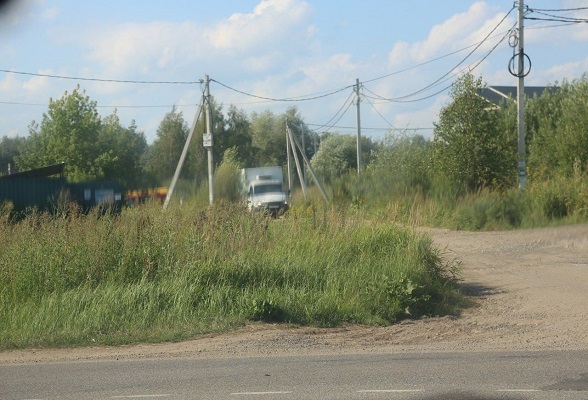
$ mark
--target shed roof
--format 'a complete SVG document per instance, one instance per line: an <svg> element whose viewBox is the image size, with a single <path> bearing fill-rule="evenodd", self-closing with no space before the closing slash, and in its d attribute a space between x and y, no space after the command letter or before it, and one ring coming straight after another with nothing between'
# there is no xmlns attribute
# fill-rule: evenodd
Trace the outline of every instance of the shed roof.
<svg viewBox="0 0 588 400"><path fill-rule="evenodd" d="M511 99L516 101L517 93L517 86L489 86L483 89L482 88L480 95L489 102L495 105L498 105L505 100ZM537 86L525 86L524 91L526 97L531 98L541 95L546 90L552 91L556 89L555 87Z"/></svg>
<svg viewBox="0 0 588 400"><path fill-rule="evenodd" d="M7 175L0 176L0 179L6 180L11 179L36 178L48 177L51 176L58 175L63 178L65 170L65 162L60 163L52 165L30 170Z"/></svg>

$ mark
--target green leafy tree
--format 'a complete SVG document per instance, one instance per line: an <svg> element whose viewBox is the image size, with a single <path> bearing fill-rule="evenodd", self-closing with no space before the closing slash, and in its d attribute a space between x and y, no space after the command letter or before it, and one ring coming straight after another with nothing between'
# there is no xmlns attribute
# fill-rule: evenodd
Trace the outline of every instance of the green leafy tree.
<svg viewBox="0 0 588 400"><path fill-rule="evenodd" d="M104 166L104 178L116 180L128 188L135 187L142 187L147 183L143 173L142 157L147 148L147 144L144 134L138 131L134 120L128 128L123 127L118 116L115 112L102 120L102 129L100 134L101 148L108 149L109 153L112 157L112 161L108 165Z"/></svg>
<svg viewBox="0 0 588 400"><path fill-rule="evenodd" d="M558 176L572 176L580 168L581 172L586 172L588 161L588 101L588 74L585 74L581 79L571 82L565 82L559 87L550 88L537 98L528 101L528 131L529 153L528 162L532 175L536 178L548 178Z"/></svg>
<svg viewBox="0 0 588 400"><path fill-rule="evenodd" d="M357 140L355 136L351 135L344 135L332 134L325 137L321 142L319 149L312 159L311 164L317 174L325 179L330 180L343 175L351 170L357 170ZM361 145L362 155L362 160L365 166L370 163L376 147L370 138L362 137Z"/></svg>
<svg viewBox="0 0 588 400"><path fill-rule="evenodd" d="M371 185L374 190L379 189L385 194L395 193L400 195L428 191L431 184L431 161L433 150L433 142L420 135L402 135L387 136L374 155L374 159L368 168L369 173L377 184Z"/></svg>
<svg viewBox="0 0 588 400"><path fill-rule="evenodd" d="M9 138L11 137L4 136L0 142L0 176L8 172L8 165L10 165L11 173L16 172L16 165L15 160L18 155L25 144L26 139L22 137Z"/></svg>
<svg viewBox="0 0 588 400"><path fill-rule="evenodd" d="M172 178L178 163L189 132L189 129L181 113L174 106L171 111L165 115L157 130L157 137L149 149L149 154L146 155L145 171L155 177L160 184Z"/></svg>
<svg viewBox="0 0 588 400"><path fill-rule="evenodd" d="M196 121L195 130L191 141L185 168L184 169L184 176L197 181L195 182L204 182L208 176L208 154L207 150L203 145L203 135L207 129L206 125L205 110L203 109L199 119ZM227 144L227 136L224 116L222 112L222 105L217 104L213 96L211 99L211 129L213 137L213 163L217 167L222 161Z"/></svg>
<svg viewBox="0 0 588 400"><path fill-rule="evenodd" d="M271 110L267 110L260 113L253 113L251 117L252 139L252 144L255 149L256 158L253 166L285 165L286 159L286 136L285 125L280 126L281 120Z"/></svg>
<svg viewBox="0 0 588 400"><path fill-rule="evenodd" d="M43 116L40 126L33 122L29 127L30 134L24 147L16 162L21 170L32 169L62 162L66 163L66 176L73 181L78 181L96 179L104 177L104 169L114 158L109 149L102 148L102 143L99 139L101 128L101 120L96 110L96 102L91 100L78 86L71 94L66 91L63 97L56 100L50 99L48 110Z"/></svg>
<svg viewBox="0 0 588 400"><path fill-rule="evenodd" d="M456 80L451 92L451 102L441 110L438 123L435 124L433 162L436 174L437 184L444 185L448 184L452 190L458 193L475 191L483 187L497 187L506 186L511 182L516 170L516 148L513 144L516 133L509 130L502 131L498 112L491 107L479 94L484 86L480 77L476 79L469 73Z"/></svg>
<svg viewBox="0 0 588 400"><path fill-rule="evenodd" d="M214 188L216 196L231 201L236 201L240 198L239 187L239 171L244 165L239 161L238 156L237 148L234 147L226 150L222 161L215 172Z"/></svg>
<svg viewBox="0 0 588 400"><path fill-rule="evenodd" d="M223 144L225 149L225 156L223 156L223 161L227 154L231 155L233 161L245 166L254 162L254 149L252 143L252 132L251 123L243 110L239 110L233 105L231 105L225 119L225 130L226 138ZM226 153L228 149L233 149L230 153Z"/></svg>
<svg viewBox="0 0 588 400"><path fill-rule="evenodd" d="M287 161L286 128L286 120L292 133L298 137L300 142L305 144L305 153L309 159L313 157L315 145L317 142L317 135L310 131L300 115L296 107L290 107L282 115L276 115L268 110L261 113L253 113L251 119L252 143L255 154L254 166L263 166L276 165L281 166L286 165ZM304 134L304 141L301 139Z"/></svg>

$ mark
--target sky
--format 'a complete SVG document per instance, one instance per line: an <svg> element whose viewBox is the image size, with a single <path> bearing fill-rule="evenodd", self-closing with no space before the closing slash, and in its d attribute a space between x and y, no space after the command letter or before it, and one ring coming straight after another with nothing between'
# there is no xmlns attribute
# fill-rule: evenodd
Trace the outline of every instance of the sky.
<svg viewBox="0 0 588 400"><path fill-rule="evenodd" d="M134 122L152 144L162 118L175 106L190 127L203 93L202 81L209 75L210 93L225 111L232 105L250 115L268 110L278 115L295 106L308 127L319 133L328 131L355 134L357 121L355 83L360 82L360 115L362 135L377 140L393 135L416 133L430 138L441 109L450 102L450 85L465 71L481 77L486 84L516 86L518 80L507 71L517 26L517 10L513 1L499 0L219 0L209 1L187 0L152 1L136 0L17 0L0 2L0 137L27 136L32 121L40 123L51 99L57 99L79 87L95 102L102 118L116 112L125 127ZM526 19L524 23L524 48L532 64L524 85L543 86L581 78L588 70L588 24ZM528 18L555 19L545 14L568 18L588 19L588 10L568 10L588 7L588 0L525 0Z"/></svg>

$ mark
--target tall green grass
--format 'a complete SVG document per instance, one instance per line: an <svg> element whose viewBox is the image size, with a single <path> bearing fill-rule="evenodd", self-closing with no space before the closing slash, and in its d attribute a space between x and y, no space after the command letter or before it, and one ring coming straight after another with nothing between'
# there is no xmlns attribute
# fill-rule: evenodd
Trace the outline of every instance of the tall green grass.
<svg viewBox="0 0 588 400"><path fill-rule="evenodd" d="M0 348L84 345L94 343L111 344L184 339L202 333L226 330L254 320L318 326L335 326L346 323L385 325L405 318L456 312L460 296L457 286L457 264L446 261L428 237L418 234L413 229L378 223L357 214L334 209L316 210L313 206L294 208L287 217L275 220L261 214L248 214L235 204L223 203L203 209L185 204L164 211L156 204L123 210L120 215L94 213L84 215L71 208L56 216L34 213L19 221L0 218L0 231L3 241L0 251Z"/></svg>
<svg viewBox="0 0 588 400"><path fill-rule="evenodd" d="M383 177L379 171L368 171L360 178L355 174L349 174L346 178L332 183L331 188L335 205L340 209L356 210L378 220L395 221L401 223L443 227L462 230L503 230L588 222L588 176L578 168L572 176L561 176L548 179L540 179L536 176L531 175L524 192L515 187L508 189L497 189L483 188L471 193L461 193L439 184L425 191L422 185L407 186L404 178L392 176Z"/></svg>

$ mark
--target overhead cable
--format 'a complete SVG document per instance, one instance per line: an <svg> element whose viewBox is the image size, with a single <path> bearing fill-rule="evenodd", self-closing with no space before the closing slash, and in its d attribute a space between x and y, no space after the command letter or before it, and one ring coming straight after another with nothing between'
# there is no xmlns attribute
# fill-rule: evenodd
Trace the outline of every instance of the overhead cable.
<svg viewBox="0 0 588 400"><path fill-rule="evenodd" d="M576 8L558 9L553 9L529 8L530 11L552 12L568 12L575 11L588 10L588 7L580 7Z"/></svg>
<svg viewBox="0 0 588 400"><path fill-rule="evenodd" d="M480 42L474 43L462 48L446 54L440 56L406 68L396 71L374 78L362 81L365 83L369 83L374 81L379 80L395 75L415 69L420 67L448 57L456 54L466 50L473 47L478 46L484 42L482 41ZM496 35L489 38L501 35L499 34Z"/></svg>
<svg viewBox="0 0 588 400"><path fill-rule="evenodd" d="M404 101L408 102L406 99L413 97L433 87L437 86L440 82L444 81L446 77L450 76L456 68L457 68L467 60L481 45L485 43L496 30L507 18L511 14L514 9L514 6L486 36L483 40L476 45L475 48L454 67L444 74L439 78L428 85L416 91L406 95L395 98L386 99L386 100L399 102ZM433 96L429 96L422 98L414 101L418 101L426 99ZM433 95L438 94L444 90L442 90Z"/></svg>
<svg viewBox="0 0 588 400"><path fill-rule="evenodd" d="M103 79L99 78L89 78L70 76L36 73L18 71L10 70L0 69L0 72L8 73L13 74L52 78L59 79L102 82L119 83L144 84L164 84L187 85L202 84L204 80L190 81L158 81L136 80Z"/></svg>
<svg viewBox="0 0 588 400"><path fill-rule="evenodd" d="M371 106L374 110L382 119L384 121L389 125L392 130L397 130L397 128L385 118L370 100L366 96L366 100Z"/></svg>
<svg viewBox="0 0 588 400"><path fill-rule="evenodd" d="M387 98L375 93L368 88L364 86L364 89L373 94L375 99L388 102L411 103L417 102L429 99L438 95L449 89L454 84L451 83L435 93L422 97L414 99L408 99L409 95L396 98ZM487 53L475 62L463 68L455 74L461 73L467 70L472 71L475 69L496 50L496 49L510 34L516 23L503 36ZM427 87L431 88L453 79L454 75L448 76L450 74L445 74L443 77Z"/></svg>
<svg viewBox="0 0 588 400"><path fill-rule="evenodd" d="M355 93L351 90L350 94L343 104L335 114L329 121L322 125L317 128L316 130L320 130L326 127L333 127L330 125L333 120L337 119L335 123L341 119L341 118L346 112L350 107L353 102L352 103L352 98ZM342 113L340 117L338 119L337 117L341 113Z"/></svg>
<svg viewBox="0 0 588 400"><path fill-rule="evenodd" d="M310 96L305 97L305 96L296 97L288 98L277 98L261 96L236 89L214 79L210 79L211 82L214 82L230 90L243 95L250 97L271 101L278 102L295 102L315 100L333 95L349 88L354 87L354 85L350 85L337 89L318 95Z"/></svg>
<svg viewBox="0 0 588 400"><path fill-rule="evenodd" d="M353 104L353 101L349 101L346 107L341 113L337 119L331 124L329 123L322 126L316 129L317 130L321 130L322 128L324 132L329 130L333 128L342 118L347 112ZM323 128L325 128L327 129L323 129Z"/></svg>
<svg viewBox="0 0 588 400"><path fill-rule="evenodd" d="M567 12L584 10L588 10L588 7L580 7L582 8L559 9L546 9L528 8L528 12L538 14L544 17L532 17L525 15L525 19L529 20L548 21L556 22L579 23L588 23L588 19L584 18L567 17L567 16L552 14L558 12Z"/></svg>

